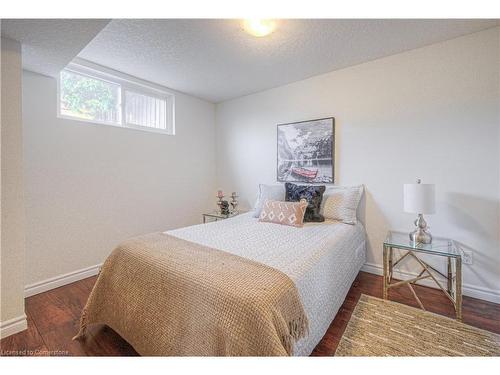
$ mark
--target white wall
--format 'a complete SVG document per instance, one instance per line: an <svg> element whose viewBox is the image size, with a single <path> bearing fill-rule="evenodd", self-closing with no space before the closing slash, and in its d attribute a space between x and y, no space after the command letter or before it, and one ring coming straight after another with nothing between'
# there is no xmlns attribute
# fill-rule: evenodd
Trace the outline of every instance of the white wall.
<svg viewBox="0 0 500 375"><path fill-rule="evenodd" d="M332 116L336 117L336 183L343 185L366 184L366 194L361 213L369 238L368 269L379 272L382 261L382 243L388 229L410 231L414 217L402 211L402 185L420 177L425 182L437 184L437 214L427 217L433 234L451 237L474 250L474 265L464 267L465 293L500 302L499 192L500 188L499 109L499 27L311 78L288 85L218 104L216 108L217 140L217 187L241 193L241 202L248 207L254 202L258 183L272 183L276 181L276 124Z"/></svg>
<svg viewBox="0 0 500 375"><path fill-rule="evenodd" d="M22 133L21 88L22 70L21 47L20 43L2 37L1 42L1 218L0 295L0 336L5 336L26 328L26 317L24 313L24 270L25 266L24 221L24 212L22 155Z"/></svg>
<svg viewBox="0 0 500 375"><path fill-rule="evenodd" d="M27 232L26 237L26 284L32 284L46 279L101 263L118 243L132 236L201 222L201 212L213 205L215 184L215 160L214 131L215 109L213 104L182 94L176 94L176 135L172 136L56 118L56 80L24 70L23 93L25 179Z"/></svg>

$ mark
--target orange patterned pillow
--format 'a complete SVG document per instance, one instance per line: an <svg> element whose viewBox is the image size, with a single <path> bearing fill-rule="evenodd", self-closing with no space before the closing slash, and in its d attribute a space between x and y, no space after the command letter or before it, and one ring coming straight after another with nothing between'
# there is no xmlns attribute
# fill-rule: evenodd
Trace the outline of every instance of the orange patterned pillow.
<svg viewBox="0 0 500 375"><path fill-rule="evenodd" d="M261 213L259 217L259 221L264 222L268 222L292 226L298 227L302 227L304 216L308 203L304 198L299 202L290 202L280 201L266 200L263 206Z"/></svg>

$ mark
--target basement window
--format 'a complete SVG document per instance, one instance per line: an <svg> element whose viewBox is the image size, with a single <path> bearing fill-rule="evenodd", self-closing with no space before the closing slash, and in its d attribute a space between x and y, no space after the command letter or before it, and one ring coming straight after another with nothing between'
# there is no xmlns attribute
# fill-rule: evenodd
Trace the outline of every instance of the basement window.
<svg viewBox="0 0 500 375"><path fill-rule="evenodd" d="M168 105L168 101L164 98L157 96L147 95L143 93L125 90L125 125L132 127L146 127L156 129L167 130L167 118L170 117Z"/></svg>
<svg viewBox="0 0 500 375"><path fill-rule="evenodd" d="M161 90L155 85L119 73L113 74L106 68L100 69L89 63L84 65L72 63L60 73L58 84L58 117L87 122L155 132L174 135L174 95L166 90Z"/></svg>

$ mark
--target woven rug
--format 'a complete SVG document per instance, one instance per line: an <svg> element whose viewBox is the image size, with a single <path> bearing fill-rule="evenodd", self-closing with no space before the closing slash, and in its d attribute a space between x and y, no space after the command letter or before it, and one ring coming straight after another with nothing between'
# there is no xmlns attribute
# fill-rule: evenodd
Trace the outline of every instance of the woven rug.
<svg viewBox="0 0 500 375"><path fill-rule="evenodd" d="M373 297L362 295L355 308L335 354L337 356L500 356L500 335L470 326L449 318L394 302L386 301Z"/></svg>

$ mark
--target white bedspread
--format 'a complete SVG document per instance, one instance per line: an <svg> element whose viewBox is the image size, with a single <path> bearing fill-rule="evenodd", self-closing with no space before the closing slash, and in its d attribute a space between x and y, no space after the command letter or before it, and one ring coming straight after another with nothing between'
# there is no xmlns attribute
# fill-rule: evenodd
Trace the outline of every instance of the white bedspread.
<svg viewBox="0 0 500 375"><path fill-rule="evenodd" d="M173 236L232 253L273 267L285 273L293 280L299 291L304 307L309 319L309 335L298 342L294 350L294 355L309 355L322 338L343 302L349 289L365 260L365 232L362 224L350 225L332 221L321 223L306 223L303 228L298 228L271 223L261 223L249 213L221 221L182 228L165 232Z"/></svg>

